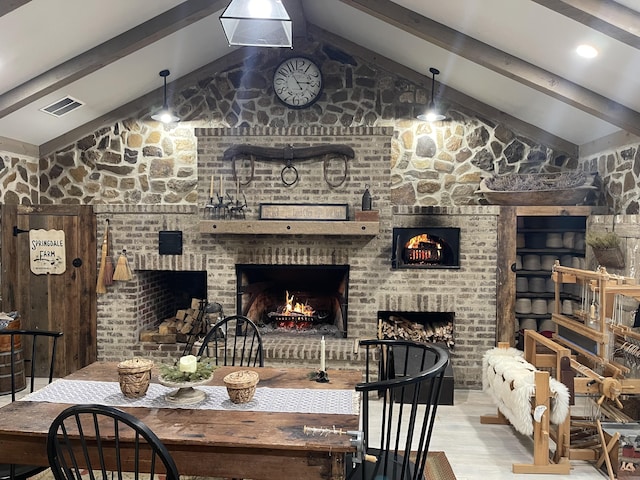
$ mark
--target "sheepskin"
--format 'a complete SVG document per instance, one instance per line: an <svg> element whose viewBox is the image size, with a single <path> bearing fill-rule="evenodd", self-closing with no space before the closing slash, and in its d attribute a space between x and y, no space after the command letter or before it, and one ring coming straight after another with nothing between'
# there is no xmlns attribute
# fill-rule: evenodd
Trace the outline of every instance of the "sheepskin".
<svg viewBox="0 0 640 480"><path fill-rule="evenodd" d="M490 394L498 409L509 421L516 430L525 435L532 435L534 430L532 414L531 400L535 393L535 375L536 368L525 360L522 352L514 348L500 348L496 347L486 352L483 358L483 389ZM553 378L550 378L550 390L551 394L550 411L550 421L555 424L563 423L569 413L569 390L565 385Z"/></svg>

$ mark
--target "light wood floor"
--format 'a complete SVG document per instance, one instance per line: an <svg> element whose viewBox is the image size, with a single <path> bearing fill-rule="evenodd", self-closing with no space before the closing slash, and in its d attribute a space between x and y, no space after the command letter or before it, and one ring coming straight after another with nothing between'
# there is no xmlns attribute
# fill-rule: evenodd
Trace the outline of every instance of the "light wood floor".
<svg viewBox="0 0 640 480"><path fill-rule="evenodd" d="M561 475L513 474L511 470L513 463L532 463L532 439L518 434L511 426L493 425L480 425L480 416L496 413L496 408L488 395L481 391L456 389L453 406L442 405L438 407L437 422L435 427L430 450L445 452L458 480L501 480L505 479L516 480L551 480L565 478ZM601 473L589 462L572 461L572 471L568 478L574 480L602 479L607 477ZM10 396L0 396L0 406L10 402ZM37 381L37 386L45 383ZM19 395L25 395L26 391Z"/></svg>

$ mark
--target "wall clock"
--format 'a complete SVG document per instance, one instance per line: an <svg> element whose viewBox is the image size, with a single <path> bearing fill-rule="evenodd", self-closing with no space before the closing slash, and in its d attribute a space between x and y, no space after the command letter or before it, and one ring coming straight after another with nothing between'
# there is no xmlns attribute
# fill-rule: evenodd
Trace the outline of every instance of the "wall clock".
<svg viewBox="0 0 640 480"><path fill-rule="evenodd" d="M280 63L273 73L273 85L276 96L286 105L292 108L304 108L309 106L315 102L319 97L322 91L322 75L319 66L312 60L306 57L295 56L287 59Z"/></svg>

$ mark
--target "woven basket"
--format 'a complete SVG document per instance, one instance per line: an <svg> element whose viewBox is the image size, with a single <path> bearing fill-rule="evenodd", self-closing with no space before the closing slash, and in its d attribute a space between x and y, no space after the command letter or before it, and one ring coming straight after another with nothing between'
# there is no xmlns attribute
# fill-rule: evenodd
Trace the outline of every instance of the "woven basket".
<svg viewBox="0 0 640 480"><path fill-rule="evenodd" d="M619 246L603 249L592 247L593 252L596 259L601 266L612 268L624 268L625 264L625 259L623 254Z"/></svg>
<svg viewBox="0 0 640 480"><path fill-rule="evenodd" d="M259 374L253 371L243 370L231 373L225 376L223 380L226 386L230 398L233 403L239 404L251 401L255 393L256 387L259 380Z"/></svg>
<svg viewBox="0 0 640 480"><path fill-rule="evenodd" d="M122 393L129 398L138 398L145 395L149 386L151 375L151 370L153 366L153 361L145 359L134 358L122 362L118 364L119 383Z"/></svg>

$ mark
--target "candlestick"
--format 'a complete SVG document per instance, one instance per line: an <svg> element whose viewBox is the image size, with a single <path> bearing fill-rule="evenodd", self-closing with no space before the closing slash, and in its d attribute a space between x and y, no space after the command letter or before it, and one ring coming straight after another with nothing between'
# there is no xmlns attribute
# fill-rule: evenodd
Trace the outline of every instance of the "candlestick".
<svg viewBox="0 0 640 480"><path fill-rule="evenodd" d="M212 198L214 197L214 177L212 174L210 184L210 193L209 197Z"/></svg>
<svg viewBox="0 0 640 480"><path fill-rule="evenodd" d="M239 178L236 178L236 200L239 201Z"/></svg>
<svg viewBox="0 0 640 480"><path fill-rule="evenodd" d="M326 345L324 336L322 336L320 344L320 369L322 372L326 371L326 366L325 347Z"/></svg>
<svg viewBox="0 0 640 480"><path fill-rule="evenodd" d="M224 197L224 193L223 182L222 175L220 175L220 195L223 199Z"/></svg>

